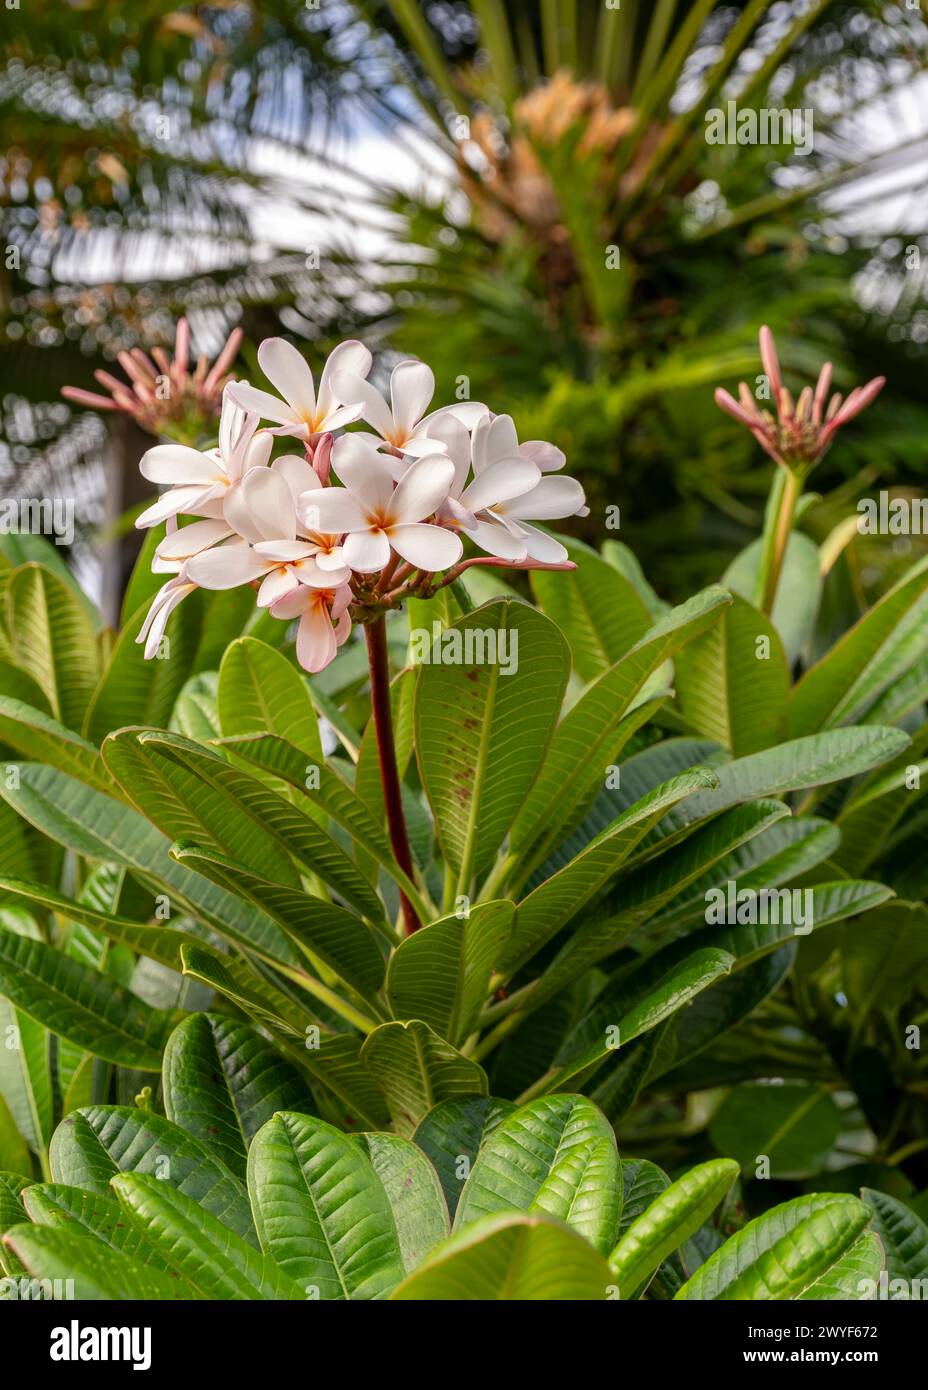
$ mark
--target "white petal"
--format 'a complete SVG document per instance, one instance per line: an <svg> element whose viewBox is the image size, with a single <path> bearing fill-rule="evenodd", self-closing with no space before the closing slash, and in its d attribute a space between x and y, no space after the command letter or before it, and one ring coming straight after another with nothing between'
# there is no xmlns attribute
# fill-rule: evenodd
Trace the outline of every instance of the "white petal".
<svg viewBox="0 0 928 1390"><path fill-rule="evenodd" d="M452 415L463 423L468 430L473 430L480 420L489 415L488 407L482 402L461 401L439 409L425 417L422 423L430 427L432 422L447 414Z"/></svg>
<svg viewBox="0 0 928 1390"><path fill-rule="evenodd" d="M547 563L560 563L568 559L568 552L564 546L553 537L532 526L524 526L524 530L526 534L528 554L533 559Z"/></svg>
<svg viewBox="0 0 928 1390"><path fill-rule="evenodd" d="M351 569L359 573L373 573L381 570L390 558L390 543L382 529L375 531L360 531L348 535L342 547L344 558Z"/></svg>
<svg viewBox="0 0 928 1390"><path fill-rule="evenodd" d="M298 562L290 567L291 573L298 582L314 589L321 589L330 590L338 584L347 582L351 576L351 571L344 567L338 572L323 570L319 565L316 557Z"/></svg>
<svg viewBox="0 0 928 1390"><path fill-rule="evenodd" d="M381 436L386 437L393 432L393 420L388 407L379 392L366 380L355 373L339 370L332 374L332 388L338 400L350 404L360 403L362 407L361 417L369 423Z"/></svg>
<svg viewBox="0 0 928 1390"><path fill-rule="evenodd" d="M310 531L336 535L346 532L366 530L369 524L366 510L356 496L346 488L328 487L302 494L298 506L298 512L301 523Z"/></svg>
<svg viewBox="0 0 928 1390"><path fill-rule="evenodd" d="M383 513L389 507L393 493L393 475L384 456L352 435L347 435L338 441L332 452L332 465L337 474L365 508L377 514Z"/></svg>
<svg viewBox="0 0 928 1390"><path fill-rule="evenodd" d="M455 564L462 554L462 542L457 534L446 529L426 524L417 523L392 526L388 532L390 543L403 558L418 568L432 572L445 569Z"/></svg>
<svg viewBox="0 0 928 1390"><path fill-rule="evenodd" d="M467 529L466 534L479 548L499 558L516 561L524 560L528 554L526 542L515 536L504 526L492 520L478 519L477 526Z"/></svg>
<svg viewBox="0 0 928 1390"><path fill-rule="evenodd" d="M336 546L328 550L320 550L316 556L317 563L321 570L335 572L346 569L341 546ZM345 580L340 582L347 582L347 575Z"/></svg>
<svg viewBox="0 0 928 1390"><path fill-rule="evenodd" d="M258 422L257 417L248 431L248 414L238 403L231 389L248 383L229 382L223 390L219 430L219 453L226 463L232 455L236 444L242 437L243 433L252 434Z"/></svg>
<svg viewBox="0 0 928 1390"><path fill-rule="evenodd" d="M536 486L541 476L536 466L528 460L515 456L490 464L465 490L461 498L462 504L475 512L483 510L505 501L522 496Z"/></svg>
<svg viewBox="0 0 928 1390"><path fill-rule="evenodd" d="M289 454L277 458L271 466L271 471L278 473L286 480L295 505L303 492L319 488L321 484L313 468L304 458L294 454Z"/></svg>
<svg viewBox="0 0 928 1390"><path fill-rule="evenodd" d="M339 397L333 389L333 380L335 373L341 371L350 373L362 379L366 379L370 371L373 360L371 354L364 344L356 340L348 340L336 346L329 356L323 368L317 400L317 408L320 415L329 416L337 406L355 404Z"/></svg>
<svg viewBox="0 0 928 1390"><path fill-rule="evenodd" d="M287 567L275 567L263 580L257 594L257 607L266 609L292 591L299 584L296 575Z"/></svg>
<svg viewBox="0 0 928 1390"><path fill-rule="evenodd" d="M250 515L252 527L260 540L294 540L296 536L296 512L291 492L286 480L280 473L268 468L254 469L245 475L240 485L242 501Z"/></svg>
<svg viewBox="0 0 928 1390"><path fill-rule="evenodd" d="M483 436L485 441L484 447L486 455L485 467L497 461L517 454L519 445L517 433L511 415L498 415L490 421Z"/></svg>
<svg viewBox="0 0 928 1390"><path fill-rule="evenodd" d="M194 555L232 534L230 529L223 519L206 519L178 529L163 539L157 547L156 554L160 560L182 560Z"/></svg>
<svg viewBox="0 0 928 1390"><path fill-rule="evenodd" d="M187 564L187 573L191 581L206 589L221 590L236 587L264 575L269 567L268 562L254 552L250 546L242 542L230 542L194 556Z"/></svg>
<svg viewBox="0 0 928 1390"><path fill-rule="evenodd" d="M404 436L412 433L428 407L435 390L435 379L431 370L425 363L410 360L399 363L392 371L390 387L393 419L397 432Z"/></svg>
<svg viewBox="0 0 928 1390"><path fill-rule="evenodd" d="M361 418L363 408L361 403L340 406L323 415L317 414L315 423L314 434L319 434L333 431L346 425L355 422Z"/></svg>
<svg viewBox="0 0 928 1390"><path fill-rule="evenodd" d="M298 540L272 540L258 542L253 547L258 555L269 561L284 564L307 559L315 555L317 547L310 542Z"/></svg>
<svg viewBox="0 0 928 1390"><path fill-rule="evenodd" d="M389 511L392 525L418 522L431 515L447 497L454 478L454 465L450 459L442 455L430 455L417 460L403 474L390 500Z"/></svg>
<svg viewBox="0 0 928 1390"><path fill-rule="evenodd" d="M159 523L169 517L185 512L192 512L197 507L210 500L217 490L216 485L196 485L171 488L148 508L140 514L135 523L136 528L144 528Z"/></svg>
<svg viewBox="0 0 928 1390"><path fill-rule="evenodd" d="M285 424L303 423L297 413L288 404L276 397L245 382L232 383L227 389L234 401L246 410L255 412L262 418Z"/></svg>
<svg viewBox="0 0 928 1390"><path fill-rule="evenodd" d="M235 462L234 466L239 465L239 477L254 468L267 466L273 446L273 437L270 431L262 430L251 439L241 453L237 447L234 456Z"/></svg>
<svg viewBox="0 0 928 1390"><path fill-rule="evenodd" d="M462 422L450 414L443 414L428 426L427 437L443 444L454 465L455 471L454 482L451 489L451 497L459 497L465 485L470 465L470 436Z"/></svg>
<svg viewBox="0 0 928 1390"><path fill-rule="evenodd" d="M273 617L280 619L291 619L301 615L306 611L309 604L314 601L311 591L298 584L294 588L273 604L271 611Z"/></svg>
<svg viewBox="0 0 928 1390"><path fill-rule="evenodd" d="M184 485L212 483L223 471L217 460L196 450L182 445L168 444L153 447L144 454L139 464L140 473L149 481L158 484L177 484Z"/></svg>
<svg viewBox="0 0 928 1390"><path fill-rule="evenodd" d="M445 450L441 443L424 432L425 426L419 426L420 431L406 438L401 446L403 453L413 457L418 457L437 454L444 454Z"/></svg>
<svg viewBox="0 0 928 1390"><path fill-rule="evenodd" d="M559 470L566 461L566 456L563 451L549 442L538 440L529 440L519 446L519 453L534 463L543 472L549 472Z"/></svg>
<svg viewBox="0 0 928 1390"><path fill-rule="evenodd" d="M303 421L312 420L316 413L316 402L314 385L311 371L307 362L294 346L282 338L271 338L263 341L258 350L258 362L265 375Z"/></svg>
<svg viewBox="0 0 928 1390"><path fill-rule="evenodd" d="M555 519L574 515L585 502L583 489L578 481L568 477L545 476L534 488L523 496L503 505L499 509L505 516L528 519Z"/></svg>

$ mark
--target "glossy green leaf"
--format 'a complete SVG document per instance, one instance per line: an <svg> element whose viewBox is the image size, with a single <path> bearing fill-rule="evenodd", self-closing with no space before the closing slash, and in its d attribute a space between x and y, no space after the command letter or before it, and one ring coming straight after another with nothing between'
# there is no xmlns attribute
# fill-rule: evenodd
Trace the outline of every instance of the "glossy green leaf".
<svg viewBox="0 0 928 1390"><path fill-rule="evenodd" d="M222 733L225 737L266 732L282 735L314 762L322 763L323 756L317 718L306 684L299 673L284 656L265 643L251 637L242 637L228 646L220 667L218 693L218 708Z"/></svg>
<svg viewBox="0 0 928 1390"><path fill-rule="evenodd" d="M176 701L194 665L198 647L200 614L188 603L181 606L172 618L170 633L160 654L153 660L145 660L144 646L136 641L148 611L150 600L146 600L124 623L86 710L83 726L84 735L99 745L113 729L138 724L167 725Z"/></svg>
<svg viewBox="0 0 928 1390"><path fill-rule="evenodd" d="M911 997L928 965L928 908L923 904L895 902L885 904L867 915L856 932L850 937L842 954L844 989L857 1018L861 1021L875 1011L896 1006Z"/></svg>
<svg viewBox="0 0 928 1390"><path fill-rule="evenodd" d="M730 1091L714 1115L710 1128L711 1141L719 1151L736 1158L744 1169L753 1173L759 1160L769 1160L769 1169L764 1175L776 1178L809 1176L819 1171L832 1149L841 1129L840 1112L828 1092L817 1086L787 1083L775 1085L744 1085Z"/></svg>
<svg viewBox="0 0 928 1390"><path fill-rule="evenodd" d="M96 639L86 608L70 585L42 566L30 562L13 572L6 587L7 617L10 631L16 634L17 663L36 681L48 701L53 718L69 729L79 730L97 679L98 661Z"/></svg>
<svg viewBox="0 0 928 1390"><path fill-rule="evenodd" d="M319 1119L287 1112L274 1115L254 1138L248 1157L248 1184L262 1249L311 1297L322 1299L373 1299L385 1297L405 1274L399 1240L387 1194L371 1162L357 1143Z"/></svg>
<svg viewBox="0 0 928 1390"><path fill-rule="evenodd" d="M872 1225L884 1248L888 1278L908 1281L928 1279L928 1225L907 1205L888 1194L865 1187L860 1194L872 1213ZM918 1297L917 1290L909 1288L909 1298Z"/></svg>
<svg viewBox="0 0 928 1390"><path fill-rule="evenodd" d="M217 673L211 671L198 673L187 680L178 695L171 714L169 728L185 737L203 742L219 738L221 732L216 702L217 686ZM133 722L154 722L150 718Z"/></svg>
<svg viewBox="0 0 928 1390"><path fill-rule="evenodd" d="M437 1173L418 1145L397 1135L382 1133L367 1133L358 1136L386 1192L396 1227L405 1272L410 1275L436 1246L448 1237L451 1229L447 1205Z"/></svg>
<svg viewBox="0 0 928 1390"><path fill-rule="evenodd" d="M14 749L25 758L46 763L100 790L107 790L110 784L96 748L70 729L40 710L4 694L0 698L0 740Z"/></svg>
<svg viewBox="0 0 928 1390"><path fill-rule="evenodd" d="M79 1187L56 1183L44 1183L26 1187L21 1199L33 1224L90 1235L111 1249L119 1251L141 1265L162 1269L170 1268L170 1261L134 1222L127 1220L124 1212L112 1195L84 1190Z"/></svg>
<svg viewBox="0 0 928 1390"><path fill-rule="evenodd" d="M622 657L644 636L651 624L650 614L631 583L591 548L578 542L568 542L568 552L578 567L570 572L532 572L531 579L533 593L542 610L556 623L569 641L574 668L583 681L593 680Z"/></svg>
<svg viewBox="0 0 928 1390"><path fill-rule="evenodd" d="M122 1253L89 1236L49 1227L22 1225L8 1232L3 1240L35 1279L60 1281L68 1299L92 1301L111 1300L115 1301L184 1300L194 1297L189 1284L166 1271L137 1263Z"/></svg>
<svg viewBox="0 0 928 1390"><path fill-rule="evenodd" d="M361 1048L361 1058L383 1092L396 1131L404 1136L410 1137L428 1112L444 1101L468 1095L487 1094L488 1087L485 1073L479 1065L463 1055L424 1022L414 1021L383 1023L369 1035Z"/></svg>
<svg viewBox="0 0 928 1390"><path fill-rule="evenodd" d="M500 1123L516 1110L513 1102L488 1096L472 1096L445 1102L431 1110L416 1129L414 1140L431 1161L439 1177L451 1217L455 1215L460 1196L482 1143L489 1138Z"/></svg>
<svg viewBox="0 0 928 1390"><path fill-rule="evenodd" d="M879 1237L872 1231L861 1236L831 1268L799 1295L799 1299L817 1301L871 1301L877 1298L880 1276L885 1264L883 1247Z"/></svg>

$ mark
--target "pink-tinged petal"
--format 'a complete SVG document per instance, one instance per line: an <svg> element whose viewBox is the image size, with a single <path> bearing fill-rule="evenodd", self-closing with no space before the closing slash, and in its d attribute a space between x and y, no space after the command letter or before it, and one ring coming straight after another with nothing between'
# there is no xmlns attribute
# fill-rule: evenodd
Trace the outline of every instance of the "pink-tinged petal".
<svg viewBox="0 0 928 1390"><path fill-rule="evenodd" d="M341 546L335 546L328 550L320 550L316 556L317 565L323 570L334 573L347 570ZM346 582L351 575L347 572L343 580L331 580L334 584Z"/></svg>
<svg viewBox="0 0 928 1390"><path fill-rule="evenodd" d="M390 543L399 555L408 562L425 571L434 572L449 568L460 559L463 549L460 537L454 532L440 527L419 523L394 525L388 531Z"/></svg>
<svg viewBox="0 0 928 1390"><path fill-rule="evenodd" d="M541 473L534 463L517 455L489 465L465 490L461 498L461 503L475 512L493 507L502 502L517 498L531 491L541 481Z"/></svg>
<svg viewBox="0 0 928 1390"><path fill-rule="evenodd" d="M298 584L297 576L287 567L275 567L264 579L261 584L256 597L258 608L268 608L293 590Z"/></svg>
<svg viewBox="0 0 928 1390"><path fill-rule="evenodd" d="M231 485L227 491L223 501L223 518L236 535L251 544L265 539L263 532L256 523L243 491L241 482Z"/></svg>
<svg viewBox="0 0 928 1390"><path fill-rule="evenodd" d="M386 509L393 494L393 475L385 457L355 435L347 435L338 440L332 451L332 466L338 476L359 500L365 508L378 513Z"/></svg>
<svg viewBox="0 0 928 1390"><path fill-rule="evenodd" d="M323 415L317 415L314 433L329 432L355 422L361 418L362 407L359 403L350 405L340 406Z"/></svg>
<svg viewBox="0 0 928 1390"><path fill-rule="evenodd" d="M230 529L223 519L205 519L175 530L161 541L155 551L159 559L172 561L186 559L228 537L231 533Z"/></svg>
<svg viewBox="0 0 928 1390"><path fill-rule="evenodd" d="M226 389L233 400L245 410L257 413L260 418L270 420L285 425L297 425L302 426L304 422L290 406L276 397L245 382L231 383Z"/></svg>
<svg viewBox="0 0 928 1390"><path fill-rule="evenodd" d="M870 404L879 394L885 384L886 377L878 377L873 379L863 387L855 389L847 398L837 412L830 423L830 429L834 429L852 419Z"/></svg>
<svg viewBox="0 0 928 1390"><path fill-rule="evenodd" d="M196 508L212 499L217 490L216 485L206 487L200 486L178 487L170 489L136 519L135 525L139 530L158 523L173 515L185 512L193 512Z"/></svg>
<svg viewBox="0 0 928 1390"><path fill-rule="evenodd" d="M280 473L268 468L254 469L245 475L240 485L241 496L244 504L250 514L253 528L257 531L259 540L296 540L296 514L291 492L286 480Z"/></svg>
<svg viewBox="0 0 928 1390"><path fill-rule="evenodd" d="M479 421L490 414L487 406L482 402L461 401L439 409L425 417L422 423L430 428L433 422L444 416L449 414L463 423L468 430L473 430Z"/></svg>
<svg viewBox="0 0 928 1390"><path fill-rule="evenodd" d="M331 590L336 582L345 582L344 578L337 579L333 573L322 570L319 566L316 556L296 562L289 567L290 572L296 581L312 589ZM350 570L342 569L342 575L350 578Z"/></svg>
<svg viewBox="0 0 928 1390"><path fill-rule="evenodd" d="M825 362L821 368L815 389L813 405L813 423L817 426L821 425L825 404L831 384L833 367L831 362Z"/></svg>
<svg viewBox="0 0 928 1390"><path fill-rule="evenodd" d="M317 548L313 543L299 540L271 540L255 543L254 548L257 554L270 561L285 564L308 559L315 556Z"/></svg>
<svg viewBox="0 0 928 1390"><path fill-rule="evenodd" d="M309 604L315 600L310 591L299 584L282 597L274 602L271 608L271 613L274 618L288 620L301 615L306 611Z"/></svg>
<svg viewBox="0 0 928 1390"><path fill-rule="evenodd" d="M331 615L334 620L340 620L347 611L354 597L350 587L347 583L336 589L331 605Z"/></svg>
<svg viewBox="0 0 928 1390"><path fill-rule="evenodd" d="M556 471L562 468L566 461L566 455L562 450L549 442L538 440L529 440L520 445L518 451L520 455L527 458L537 466L541 472L549 472Z"/></svg>
<svg viewBox="0 0 928 1390"><path fill-rule="evenodd" d="M334 658L337 648L335 633L330 618L327 605L321 602L316 602L304 612L297 631L296 648L297 659L302 667L310 673L316 673L325 668Z"/></svg>
<svg viewBox="0 0 928 1390"><path fill-rule="evenodd" d="M447 456L433 454L416 460L403 474L390 500L389 511L392 525L418 522L433 514L443 501L447 498L454 479L454 465Z"/></svg>
<svg viewBox="0 0 928 1390"><path fill-rule="evenodd" d="M413 433L415 427L422 418L432 398L435 388L434 374L426 364L411 359L398 364L391 373L390 389L393 419L397 432L405 436Z"/></svg>
<svg viewBox="0 0 928 1390"><path fill-rule="evenodd" d="M61 389L61 394L66 400L97 410L116 411L120 408L112 398L82 389L64 385Z"/></svg>
<svg viewBox="0 0 928 1390"><path fill-rule="evenodd" d="M216 460L194 449L175 444L154 446L144 454L138 466L143 477L155 484L177 484L184 485L212 483L222 471Z"/></svg>
<svg viewBox="0 0 928 1390"><path fill-rule="evenodd" d="M762 364L771 386L773 399L777 400L782 384L777 354L773 334L765 324L760 331L759 339Z"/></svg>
<svg viewBox="0 0 928 1390"><path fill-rule="evenodd" d="M544 476L534 488L523 496L502 504L497 510L508 517L543 520L555 519L574 515L585 502L584 491L579 482L572 478L561 476Z"/></svg>
<svg viewBox="0 0 928 1390"><path fill-rule="evenodd" d="M352 626L350 614L347 611L342 613L338 619L334 630L335 634L336 646L338 647L342 646L350 634Z"/></svg>
<svg viewBox="0 0 928 1390"><path fill-rule="evenodd" d="M362 342L355 340L347 340L334 348L323 367L317 401L318 414L326 417L332 414L336 407L345 405L350 406L361 403L341 398L333 389L333 378L338 371L352 374L362 379L367 379L372 365L372 355Z"/></svg>
<svg viewBox="0 0 928 1390"><path fill-rule="evenodd" d="M417 433L406 438L401 445L402 452L410 458L415 458L433 455L444 454L444 448L439 442L424 433ZM398 469L399 473L406 470Z"/></svg>
<svg viewBox="0 0 928 1390"><path fill-rule="evenodd" d="M316 438L311 451L312 467L320 485L328 485L330 477L332 452L334 444L334 435L330 432L324 432Z"/></svg>
<svg viewBox="0 0 928 1390"><path fill-rule="evenodd" d="M354 493L346 488L329 487L302 493L298 505L298 515L303 526L310 531L333 535L366 530L369 524L367 511Z"/></svg>
<svg viewBox="0 0 928 1390"><path fill-rule="evenodd" d="M258 349L258 362L264 374L297 415L305 421L313 420L316 413L316 399L312 374L308 363L294 346L282 338L270 338L263 341Z"/></svg>
<svg viewBox="0 0 928 1390"><path fill-rule="evenodd" d="M240 475L244 475L253 469L266 467L273 447L273 437L271 431L263 430L254 435L241 454ZM236 462L238 462L238 451L236 451Z"/></svg>
<svg viewBox="0 0 928 1390"><path fill-rule="evenodd" d="M553 537L532 526L525 526L526 541L529 558L551 564L560 563L568 559L568 553L565 547Z"/></svg>
<svg viewBox="0 0 928 1390"><path fill-rule="evenodd" d="M271 471L277 473L284 478L289 488L295 506L302 493L320 488L321 484L313 466L302 457L294 454L289 454L277 458L271 465Z"/></svg>
<svg viewBox="0 0 928 1390"><path fill-rule="evenodd" d="M387 437L393 432L394 424L390 411L380 393L368 382L356 373L339 370L332 374L332 388L338 400L350 404L361 404L361 416L381 437Z"/></svg>
<svg viewBox="0 0 928 1390"><path fill-rule="evenodd" d="M473 512L459 500L450 495L442 504L437 515L444 520L450 519L458 525L469 529L476 525L477 520Z"/></svg>
<svg viewBox="0 0 928 1390"><path fill-rule="evenodd" d="M187 563L186 572L191 581L206 589L221 590L233 588L263 576L270 565L245 542L236 541L227 543L196 555Z"/></svg>
<svg viewBox="0 0 928 1390"><path fill-rule="evenodd" d="M382 569L387 563L390 557L390 543L385 533L381 530L357 531L348 535L343 544L342 549L346 564L353 570L359 573L373 573Z"/></svg>
<svg viewBox="0 0 928 1390"><path fill-rule="evenodd" d="M525 541L512 533L509 528L496 520L478 519L475 526L467 528L466 534L477 546L493 556L512 561L520 561L527 557L527 546Z"/></svg>
<svg viewBox="0 0 928 1390"><path fill-rule="evenodd" d="M750 428L754 428L756 422L753 416L746 411L727 391L721 388L717 388L714 393L714 399L717 405L736 420Z"/></svg>
<svg viewBox="0 0 928 1390"><path fill-rule="evenodd" d="M428 428L427 437L444 446L448 456L454 465L454 480L450 492L450 497L459 498L467 480L471 457L469 433L461 421L446 413L440 418L433 421Z"/></svg>

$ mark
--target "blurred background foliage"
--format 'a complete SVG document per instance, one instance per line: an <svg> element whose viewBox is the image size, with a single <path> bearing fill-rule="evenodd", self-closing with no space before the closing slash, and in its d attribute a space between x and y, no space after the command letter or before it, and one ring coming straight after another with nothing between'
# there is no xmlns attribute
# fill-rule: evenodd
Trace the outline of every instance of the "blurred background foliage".
<svg viewBox="0 0 928 1390"><path fill-rule="evenodd" d="M59 401L63 383L85 386L124 349L171 343L178 315L187 313L197 350L213 355L232 325L245 329L241 371L256 372L254 347L267 333L287 333L316 361L334 338L361 334L381 349L381 372L398 351L427 358L446 397L461 389L511 411L522 434L559 443L590 493L591 515L573 529L594 544L607 537L607 506L663 596L678 600L709 579L757 532L772 465L712 401L712 386L756 378L758 325L772 325L793 387L829 357L841 390L883 372L891 383L875 408L853 424L814 477L825 500L802 523L819 542L864 491L922 484L928 468L925 399L928 141L927 27L922 5L824 0L624 0L616 7L587 0L265 0L183 5L142 0L34 0L2 13L0 193L0 362L4 376L0 487L7 494L76 496L84 544L138 495L133 468L147 439L120 419L95 417ZM732 99L739 107L814 110L814 149L802 156L788 146L708 144L705 112ZM891 551L858 540L843 555L850 602L911 556L912 540Z"/></svg>

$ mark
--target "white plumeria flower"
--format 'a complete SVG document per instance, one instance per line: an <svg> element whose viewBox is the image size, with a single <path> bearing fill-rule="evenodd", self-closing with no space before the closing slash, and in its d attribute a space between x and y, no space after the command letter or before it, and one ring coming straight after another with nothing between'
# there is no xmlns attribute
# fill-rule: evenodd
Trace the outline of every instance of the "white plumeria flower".
<svg viewBox="0 0 928 1390"><path fill-rule="evenodd" d="M342 550L346 564L359 573L375 573L389 563L391 548L405 560L423 571L435 572L452 566L460 557L463 548L458 536L445 528L423 523L444 503L454 479L454 465L446 456L435 454L416 459L403 474L395 489L386 460L357 434L346 435L335 444L332 457L333 467L346 486L325 488L304 494L300 501L302 517L329 533L345 534Z"/></svg>
<svg viewBox="0 0 928 1390"><path fill-rule="evenodd" d="M450 415L456 417L469 429L487 413L487 407L479 402L462 402L425 414L434 394L435 376L426 364L410 359L399 363L392 371L390 382L390 407L373 385L358 375L340 370L335 377L335 388L342 397L361 401L361 416L377 433L373 436L361 431L357 436L379 446L385 444L398 453L418 457L438 453L435 438L429 439L429 427L437 421ZM391 466L394 477L398 477L406 465L399 460Z"/></svg>
<svg viewBox="0 0 928 1390"><path fill-rule="evenodd" d="M226 502L225 515L235 534L232 540L192 556L186 563L186 572L191 580L205 589L227 589L261 579L257 600L259 607L268 607L300 585L329 590L348 581L351 572L342 561L323 570L318 563L320 544L298 534L296 499L291 484L291 477L298 487L308 482L292 464L300 466L315 478L312 469L299 459L289 455L285 465L250 472ZM329 548L326 559L331 561L334 546Z"/></svg>
<svg viewBox="0 0 928 1390"><path fill-rule="evenodd" d="M144 656L147 661L155 656L165 632L167 622L171 614L181 601L196 589L196 584L190 581L181 566L180 572L164 584L153 599L142 628L136 639L137 643L145 642Z"/></svg>
<svg viewBox="0 0 928 1390"><path fill-rule="evenodd" d="M301 353L283 338L271 338L263 341L258 350L258 361L264 373L283 398L276 397L245 382L234 383L230 388L236 401L249 411L255 411L262 418L277 422L273 434L295 436L305 441L359 419L362 412L362 396L342 393L335 382L335 375L345 373L352 382L366 378L372 363L371 354L362 343L351 339L339 344L330 355L323 369L317 396L311 369Z"/></svg>
<svg viewBox="0 0 928 1390"><path fill-rule="evenodd" d="M446 507L470 539L482 549L499 558L514 562L530 559L558 564L567 558L567 551L561 544L538 529L524 524L526 519L551 519L577 514L586 508L582 486L572 478L543 476L560 468L566 460L561 450L543 441L530 441L520 446L512 418L505 415L480 419L468 444L453 422L443 421L433 427L443 438L456 467L455 483ZM468 460L473 464L474 480L465 487Z"/></svg>
<svg viewBox="0 0 928 1390"><path fill-rule="evenodd" d="M348 608L354 596L348 584L331 590L315 589L299 587L275 601L270 611L275 618L286 619L299 618L296 641L297 658L302 667L312 673L320 671L332 661L338 648L347 638L352 627Z"/></svg>
<svg viewBox="0 0 928 1390"><path fill-rule="evenodd" d="M145 478L153 483L170 485L169 490L139 516L135 524L140 528L150 527L181 512L221 521L223 500L249 470L267 465L273 442L268 432L258 432L259 416L245 412L231 397L232 382L223 394L218 447L204 452L179 444L158 445L147 451L140 462L140 471ZM214 526L215 535L209 545L221 536Z"/></svg>

